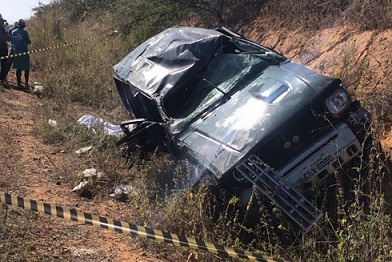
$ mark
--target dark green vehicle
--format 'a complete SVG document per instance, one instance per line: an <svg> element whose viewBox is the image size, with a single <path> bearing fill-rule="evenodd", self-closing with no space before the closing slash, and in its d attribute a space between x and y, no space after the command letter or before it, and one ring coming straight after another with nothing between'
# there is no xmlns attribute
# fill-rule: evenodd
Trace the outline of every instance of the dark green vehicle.
<svg viewBox="0 0 392 262"><path fill-rule="evenodd" d="M351 161L361 153L365 134L364 128L368 112L360 106L359 101L352 101L339 79L329 78L291 61L274 51L249 40L225 28L213 29L174 27L166 30L148 40L135 49L114 67L115 72L114 79L121 98L132 119L121 124L126 134L119 144L136 140L141 147L162 146L176 157L187 157L199 172L194 173L193 182L204 180L229 187L245 199L254 186L278 206L303 229L307 230L322 217L322 212L311 202L303 196L302 189L304 181L322 182L332 173Z"/></svg>

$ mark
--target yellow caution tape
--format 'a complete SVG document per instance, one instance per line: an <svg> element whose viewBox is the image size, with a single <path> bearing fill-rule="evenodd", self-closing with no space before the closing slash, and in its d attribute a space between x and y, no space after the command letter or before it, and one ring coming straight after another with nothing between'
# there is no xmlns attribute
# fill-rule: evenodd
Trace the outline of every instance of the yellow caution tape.
<svg viewBox="0 0 392 262"><path fill-rule="evenodd" d="M69 208L50 204L18 196L0 191L0 202L13 206L57 217L106 229L121 233L126 233L135 236L143 237L149 239L155 240L160 242L172 244L176 246L192 248L193 249L207 251L223 257L232 257L245 259L253 261L262 261L266 262L275 261L284 262L284 260L269 257L235 248L227 247L219 244L206 242L202 240L187 237L171 233L124 222L79 211L73 208Z"/></svg>
<svg viewBox="0 0 392 262"><path fill-rule="evenodd" d="M6 56L0 57L0 60L16 57L39 52L50 50L58 48L65 47L81 43L81 42L90 41L93 39L98 38L104 37L116 34L118 33L118 31L114 31L106 34L93 37L76 41L74 42L57 45L46 48L37 49L32 51L15 54Z"/></svg>

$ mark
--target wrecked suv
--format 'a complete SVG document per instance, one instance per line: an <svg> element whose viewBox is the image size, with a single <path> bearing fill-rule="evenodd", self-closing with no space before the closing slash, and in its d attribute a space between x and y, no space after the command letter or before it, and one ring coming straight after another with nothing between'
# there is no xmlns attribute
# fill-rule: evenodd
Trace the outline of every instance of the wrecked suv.
<svg viewBox="0 0 392 262"><path fill-rule="evenodd" d="M339 79L329 78L291 61L282 55L225 28L211 29L184 27L174 27L165 30L140 45L114 66L116 87L131 119L120 124L126 134L118 144L136 142L141 148L161 146L177 157L186 157L198 170L193 176L193 183L203 179L212 183L224 185L243 195L254 187L283 210L289 217L305 230L309 229L322 217L322 213L303 193L303 186L306 180L321 183L332 173L351 161L361 153L365 135L364 126L368 112L361 107L358 101L352 101Z"/></svg>

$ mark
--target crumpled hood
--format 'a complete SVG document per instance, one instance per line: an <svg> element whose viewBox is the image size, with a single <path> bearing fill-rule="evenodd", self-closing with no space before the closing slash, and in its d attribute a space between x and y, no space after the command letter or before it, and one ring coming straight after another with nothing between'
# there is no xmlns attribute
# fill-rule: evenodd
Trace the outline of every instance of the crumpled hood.
<svg viewBox="0 0 392 262"><path fill-rule="evenodd" d="M185 145L187 152L200 161L202 165L212 171L218 179L235 165L261 141L268 138L278 130L282 129L305 112L308 112L311 106L309 101L314 101L321 92L335 80L316 73L307 68L292 62L288 62L282 65L269 67L256 79L243 89L236 93L225 103L206 116L193 123L179 134L178 139ZM275 150L271 148L265 150Z"/></svg>

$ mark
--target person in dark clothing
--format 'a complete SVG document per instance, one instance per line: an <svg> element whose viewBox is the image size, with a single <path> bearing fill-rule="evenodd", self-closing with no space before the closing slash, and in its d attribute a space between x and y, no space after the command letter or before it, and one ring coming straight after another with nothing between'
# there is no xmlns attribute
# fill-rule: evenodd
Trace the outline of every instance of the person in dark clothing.
<svg viewBox="0 0 392 262"><path fill-rule="evenodd" d="M21 79L22 71L24 71L25 83L25 88L28 89L30 88L29 83L30 59L28 52L28 46L31 42L28 32L24 30L26 24L24 20L20 19L18 22L18 28L12 31L12 47L14 51L15 56L13 62L13 66L16 70L16 74L18 86L18 88L23 88ZM17 55L22 54L24 55Z"/></svg>
<svg viewBox="0 0 392 262"><path fill-rule="evenodd" d="M0 15L0 57L4 57L8 56L8 46L7 41L11 41L11 38L8 32L4 26L4 20ZM0 72L0 82L3 83L6 77L7 72L8 74L7 67L7 60L9 59L1 59L0 62L1 69Z"/></svg>
<svg viewBox="0 0 392 262"><path fill-rule="evenodd" d="M4 81L6 81L6 78L12 65L13 61L13 57L9 57L12 56L14 53L14 49L11 47L9 51L7 62L7 65L4 73L5 75ZM8 31L11 38L12 38L12 31L18 28L18 22L15 22L14 27L12 28Z"/></svg>

